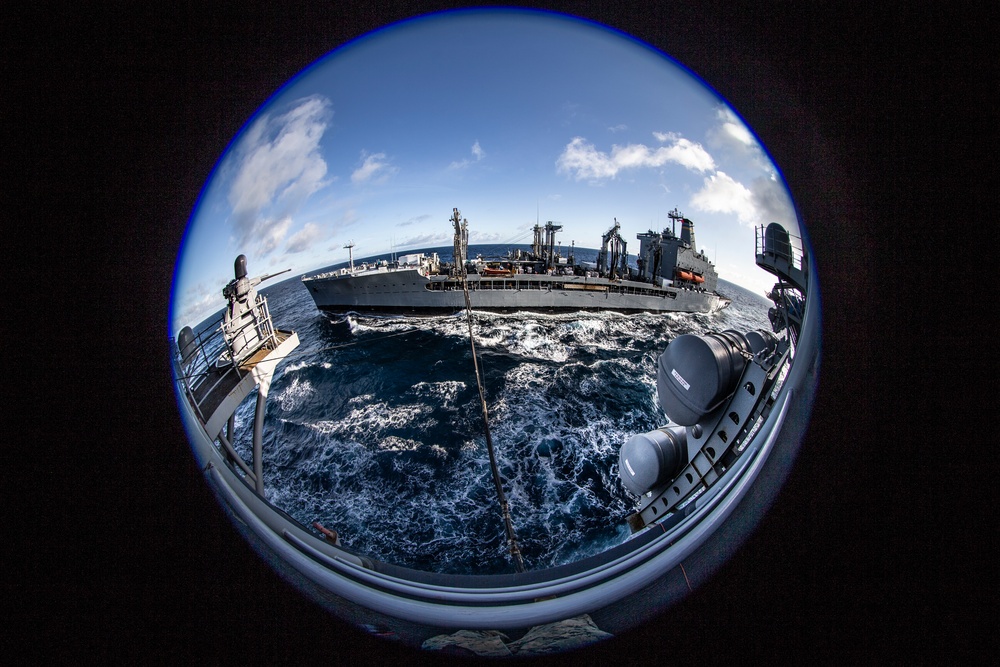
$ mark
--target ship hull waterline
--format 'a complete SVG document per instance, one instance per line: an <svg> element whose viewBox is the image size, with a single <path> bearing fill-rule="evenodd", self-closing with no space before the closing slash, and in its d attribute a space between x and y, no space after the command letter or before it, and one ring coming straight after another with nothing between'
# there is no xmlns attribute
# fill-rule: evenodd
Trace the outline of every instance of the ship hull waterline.
<svg viewBox="0 0 1000 667"><path fill-rule="evenodd" d="M730 300L715 293L683 288L657 288L649 284L625 280L614 281L576 276L522 275L504 277L469 276L469 290L473 308L477 310L504 312L532 311L545 313L587 311L713 313L727 306ZM312 278L303 281L319 309L331 312L349 311L406 314L446 314L461 311L465 306L461 282L444 276L423 276L415 268L356 275Z"/></svg>

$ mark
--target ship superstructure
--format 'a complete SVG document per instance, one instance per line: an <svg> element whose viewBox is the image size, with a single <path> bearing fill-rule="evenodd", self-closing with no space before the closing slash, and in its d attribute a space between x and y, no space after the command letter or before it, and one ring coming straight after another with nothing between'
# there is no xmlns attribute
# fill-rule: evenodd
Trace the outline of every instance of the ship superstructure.
<svg viewBox="0 0 1000 667"><path fill-rule="evenodd" d="M697 250L695 242L694 223L675 209L668 214L672 221L672 227L659 233L651 231L637 235L640 245L637 261L639 280L668 281L682 285L694 285L711 292L716 290L718 277L714 267L704 253ZM678 220L682 224L680 237L675 233Z"/></svg>
<svg viewBox="0 0 1000 667"><path fill-rule="evenodd" d="M400 313L455 312L464 308L463 280L467 283L475 309L511 312L520 310L547 311L612 310L626 312L690 312L711 313L726 307L731 301L716 291L718 277L713 266L703 254L694 250L693 223L674 211L684 224L680 238L671 231L641 233L638 271L629 266L626 246L618 222L604 235L596 263L575 263L572 246L567 257L556 246L555 235L563 226L553 222L535 225L531 251L515 250L495 261L467 258L468 238L467 223L456 208L450 221L455 225L454 263L442 262L436 253L406 255L393 262L385 261L308 276L301 278L320 310L341 311L370 311Z"/></svg>

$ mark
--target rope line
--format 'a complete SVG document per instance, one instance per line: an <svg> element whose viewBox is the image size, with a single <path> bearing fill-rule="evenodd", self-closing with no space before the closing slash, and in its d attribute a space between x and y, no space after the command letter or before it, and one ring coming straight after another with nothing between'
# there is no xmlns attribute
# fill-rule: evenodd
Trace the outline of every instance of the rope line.
<svg viewBox="0 0 1000 667"><path fill-rule="evenodd" d="M494 451L489 425L487 404L474 341L472 307L468 288L467 277L464 260L456 258L460 268L466 310L470 344L481 405L483 424L492 475L499 502L502 510L509 550L517 565L519 573L525 571L522 555L519 550L510 515L508 502L504 493Z"/></svg>

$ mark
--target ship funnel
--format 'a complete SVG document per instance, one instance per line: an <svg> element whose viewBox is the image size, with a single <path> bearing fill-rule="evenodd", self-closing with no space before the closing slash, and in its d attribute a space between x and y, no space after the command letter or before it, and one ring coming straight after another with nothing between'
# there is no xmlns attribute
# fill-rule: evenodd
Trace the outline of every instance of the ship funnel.
<svg viewBox="0 0 1000 667"><path fill-rule="evenodd" d="M694 224L692 221L686 218L682 218L681 240L689 245L693 248L697 249L695 241Z"/></svg>
<svg viewBox="0 0 1000 667"><path fill-rule="evenodd" d="M248 273L247 268L247 257L241 253L235 260L234 265L235 278L238 280L247 276Z"/></svg>

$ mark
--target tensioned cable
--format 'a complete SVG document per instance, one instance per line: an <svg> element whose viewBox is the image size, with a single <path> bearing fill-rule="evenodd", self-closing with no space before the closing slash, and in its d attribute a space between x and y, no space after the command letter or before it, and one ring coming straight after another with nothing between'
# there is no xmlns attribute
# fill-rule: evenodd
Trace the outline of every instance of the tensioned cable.
<svg viewBox="0 0 1000 667"><path fill-rule="evenodd" d="M508 245L515 244L525 239L534 232L532 228L527 230L519 233L510 239L501 243L504 245Z"/></svg>
<svg viewBox="0 0 1000 667"><path fill-rule="evenodd" d="M472 357L481 404L484 431L493 479L498 498L501 506L510 553L516 562L519 572L525 572L523 559L518 547L509 511L509 506L502 486L501 479L497 464L489 426L488 411L483 383L481 377L474 339L471 301L469 293L464 258L455 257L456 264L460 271L463 288ZM455 210L455 222L457 228L458 222L458 211Z"/></svg>
<svg viewBox="0 0 1000 667"><path fill-rule="evenodd" d="M472 324L472 309L464 261L458 258L456 264L460 266L471 349L476 378L481 404L484 429L492 475L499 501L501 506L510 553L516 562L519 572L525 572L523 559L518 547L510 515L508 502L504 493L495 455L488 419L488 410L475 345ZM339 349L362 343L375 342L396 336L412 333L420 330L411 329L363 341L355 341L309 351L309 354L335 349ZM301 351L272 359L286 359L306 353ZM178 379L188 379L201 375L208 375L206 371L189 376L179 376Z"/></svg>

